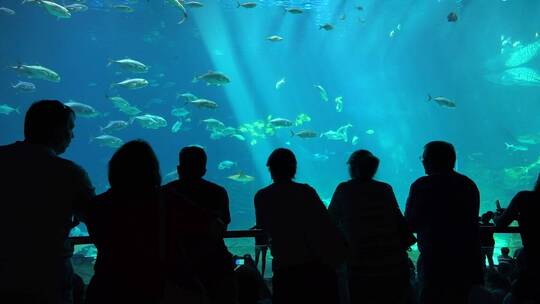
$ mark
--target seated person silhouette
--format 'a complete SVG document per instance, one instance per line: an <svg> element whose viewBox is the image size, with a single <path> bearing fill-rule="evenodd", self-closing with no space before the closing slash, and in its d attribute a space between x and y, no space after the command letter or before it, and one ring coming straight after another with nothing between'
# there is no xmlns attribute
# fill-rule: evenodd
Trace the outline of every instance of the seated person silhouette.
<svg viewBox="0 0 540 304"><path fill-rule="evenodd" d="M499 264L505 263L514 266L515 264L515 259L509 255L510 251L511 250L507 247L502 247L500 250L501 253L502 254L497 257L498 263Z"/></svg>
<svg viewBox="0 0 540 304"><path fill-rule="evenodd" d="M531 303L540 303L540 294L537 287L540 286L540 225L538 219L540 212L540 174L539 174L533 191L522 191L516 194L506 209L498 210L495 220L497 227L507 227L515 220L519 222L520 233L523 245L523 249L521 254L522 262L518 270L518 277L513 287L512 294L514 300L518 303L529 303L528 301L532 301Z"/></svg>
<svg viewBox="0 0 540 304"><path fill-rule="evenodd" d="M407 303L409 292L409 270L407 250L413 243L407 243L403 238L407 233L414 239L406 224L391 186L385 183L373 179L379 164L379 159L367 150L358 150L351 154L348 162L351 179L338 185L333 195L328 212L344 233L350 248L347 263L349 290L351 303Z"/></svg>
<svg viewBox="0 0 540 304"><path fill-rule="evenodd" d="M189 146L181 149L179 156L178 173L179 179L162 186L162 192L168 207L174 208L176 197L183 197L181 201L176 201L177 212L191 215L190 223L194 225L190 228L187 224L176 223L182 225L183 240L185 267L190 269L186 275L186 280L195 280L204 290L206 295L211 303L236 303L236 293L234 279L234 268L232 256L228 251L223 239L223 235L230 221L229 202L226 190L222 187L203 178L206 172L207 155L201 147ZM207 223L204 229L207 233L194 231L194 228L200 227L202 223ZM189 204L185 203L186 199Z"/></svg>
<svg viewBox="0 0 540 304"><path fill-rule="evenodd" d="M479 192L474 182L467 177L455 171L456 154L453 146L449 143L441 141L433 141L426 144L422 158L422 162L427 175L418 179L411 185L405 213L406 218L410 226L417 234L420 255L417 264L418 271L421 284L420 303L450 303L454 304L465 303L472 287L477 284L481 284L483 279L479 237L479 225L478 221L480 201ZM456 243L460 245L460 250L455 250Z"/></svg>
<svg viewBox="0 0 540 304"><path fill-rule="evenodd" d="M57 100L41 100L32 104L26 114L24 124L24 140L0 147L0 238L1 242L0 259L0 303L71 303L73 295L72 290L73 271L70 258L74 249L66 242L70 230L78 223L77 218L85 221L85 214L88 203L94 195L94 190L86 173L81 167L69 160L59 157L69 146L73 137L75 114L71 109Z"/></svg>
<svg viewBox="0 0 540 304"><path fill-rule="evenodd" d="M257 225L265 232L270 241L273 260L273 304L289 303L338 303L337 279L334 267L342 261L344 246L336 227L332 222L323 203L315 190L307 184L298 183L293 181L296 171L297 162L294 153L288 149L280 148L273 151L269 157L267 163L273 183L257 192L254 199Z"/></svg>
<svg viewBox="0 0 540 304"><path fill-rule="evenodd" d="M159 303L163 282L159 248L159 190L161 179L157 157L149 144L141 140L135 140L126 143L115 152L110 161L108 174L110 189L96 197L90 207L87 226L91 238L97 248L97 257L94 269L95 273L88 287L86 303Z"/></svg>

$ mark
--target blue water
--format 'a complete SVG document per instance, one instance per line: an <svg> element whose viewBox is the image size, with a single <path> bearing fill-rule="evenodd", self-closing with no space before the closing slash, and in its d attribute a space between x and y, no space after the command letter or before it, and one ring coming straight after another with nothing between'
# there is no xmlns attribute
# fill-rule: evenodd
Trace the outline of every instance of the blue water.
<svg viewBox="0 0 540 304"><path fill-rule="evenodd" d="M102 114L96 118L77 118L74 141L64 156L77 162L87 170L99 193L107 188L106 165L115 149L90 142L110 120L130 119L112 106L106 95L120 95L147 113L162 116L169 122L166 128L151 130L135 125L114 134L124 140L143 138L151 143L159 156L163 176L175 169L178 150L185 145L196 144L204 146L209 156L207 178L226 187L231 201L232 229L247 228L254 223L253 194L271 181L264 162L273 148L290 147L298 157L297 181L313 184L323 199L329 199L338 183L347 179L346 159L354 149L369 149L382 160L377 178L393 185L400 204L404 207L410 184L424 173L419 160L424 144L431 140L446 140L454 143L458 154L458 170L476 180L482 194L482 211L494 209L496 198L505 206L517 190L531 187L540 168L536 163L540 154L538 144L521 144L517 139L522 134L540 134L540 88L536 85L508 85L487 81L486 74L503 72L506 68L501 64L501 34L525 45L536 42L535 33L540 32L540 2L511 0L455 1L417 1L405 0L383 1L258 1L255 9L236 8L236 1L205 0L203 8L187 8L189 18L179 26L180 11L161 0L140 1L130 5L136 10L132 13L122 13L110 8L116 1L88 1L89 11L73 14L72 18L59 20L37 5L3 0L0 5L16 10L16 15L0 14L0 66L7 67L19 63L41 65L58 72L62 79L59 83L27 79L6 68L0 71L0 103L20 108L21 114L0 115L0 145L22 139L23 114L32 101L45 98L73 100L91 105ZM301 126L279 129L276 133L251 145L252 136L244 134L246 141L229 138L212 140L200 120L213 117L232 127L267 119L268 115L294 120L302 112L312 119ZM171 133L171 127L176 119L170 112L173 106L183 106L182 99L176 100L176 94L187 92L218 102L217 111L185 106L191 112L190 130ZM290 131L313 130L322 133L350 123L348 142L319 138L303 139L290 136ZM107 67L108 59L134 58L152 67L146 75L129 73L116 66ZM231 84L220 87L191 82L192 78L211 70L221 71L231 78ZM156 85L137 90L109 89L111 83L140 76ZM456 109L447 109L427 100L427 94L446 97L456 102ZM10 88L19 80L34 82L38 89L33 93L22 93ZM240 171L256 178L252 183L240 183L226 178ZM217 170L218 163L224 160L237 162L238 166L230 170ZM297 15L284 13L284 7L302 7L305 13ZM522 66L540 70L540 59L536 57ZM525 146L528 151L513 151L506 148L505 142ZM322 85L330 99L324 103L314 85ZM343 96L343 112L336 111L334 99ZM275 43L264 39L272 34L282 36L285 40ZM445 16L456 11L459 21L450 24ZM335 27L330 31L320 30L319 25L329 22ZM286 83L277 91L274 84L285 77ZM353 136L359 137L356 145L350 144ZM510 176L508 169L520 172ZM162 103L149 102L157 97Z"/></svg>

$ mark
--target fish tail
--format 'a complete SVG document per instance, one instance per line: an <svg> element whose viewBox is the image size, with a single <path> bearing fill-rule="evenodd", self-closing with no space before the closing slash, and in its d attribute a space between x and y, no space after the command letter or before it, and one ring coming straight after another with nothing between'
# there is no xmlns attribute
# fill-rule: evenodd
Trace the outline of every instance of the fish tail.
<svg viewBox="0 0 540 304"><path fill-rule="evenodd" d="M294 137L295 136L295 132L292 130L290 130L291 134L291 137Z"/></svg>
<svg viewBox="0 0 540 304"><path fill-rule="evenodd" d="M109 67L113 64L114 60L109 58L108 61L107 67Z"/></svg>
<svg viewBox="0 0 540 304"><path fill-rule="evenodd" d="M506 147L506 149L509 149L511 146L512 145L506 142L504 143Z"/></svg>
<svg viewBox="0 0 540 304"><path fill-rule="evenodd" d="M431 101L432 99L432 97L429 93L428 95L428 101Z"/></svg>
<svg viewBox="0 0 540 304"><path fill-rule="evenodd" d="M239 1L237 1L237 8L239 8L241 6Z"/></svg>
<svg viewBox="0 0 540 304"><path fill-rule="evenodd" d="M194 83L198 82L198 77L196 76L194 76L192 80L192 83Z"/></svg>
<svg viewBox="0 0 540 304"><path fill-rule="evenodd" d="M16 107L15 110L16 113L19 114L20 114L20 108L18 107Z"/></svg>

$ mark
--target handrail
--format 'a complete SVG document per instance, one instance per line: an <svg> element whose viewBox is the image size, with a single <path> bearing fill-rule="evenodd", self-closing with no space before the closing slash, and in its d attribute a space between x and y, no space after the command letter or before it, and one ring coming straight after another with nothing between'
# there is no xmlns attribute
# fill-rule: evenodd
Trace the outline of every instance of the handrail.
<svg viewBox="0 0 540 304"><path fill-rule="evenodd" d="M254 229L250 230L233 230L225 232L224 238L249 238L253 237L262 236L263 234L262 230L258 229ZM505 233L512 234L519 233L519 227L515 226L500 228L502 227L486 226L480 226L480 230L487 230L493 233ZM76 237L70 237L69 240L73 245L79 245L92 244L93 242L89 236L80 236Z"/></svg>
<svg viewBox="0 0 540 304"><path fill-rule="evenodd" d="M262 230L258 229L253 229L251 230L234 230L226 231L224 237L225 238L246 238L253 237L262 236L263 234ZM70 237L69 240L73 245L80 245L91 244L93 243L90 237L88 236L78 236L76 237Z"/></svg>

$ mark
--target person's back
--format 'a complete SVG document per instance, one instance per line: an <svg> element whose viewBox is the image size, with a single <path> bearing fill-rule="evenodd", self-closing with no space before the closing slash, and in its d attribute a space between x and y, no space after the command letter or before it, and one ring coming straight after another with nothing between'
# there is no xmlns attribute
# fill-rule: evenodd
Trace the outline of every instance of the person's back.
<svg viewBox="0 0 540 304"><path fill-rule="evenodd" d="M223 235L230 221L228 194L223 187L203 179L206 169L207 156L203 149L195 146L188 146L180 150L178 170L179 179L163 186L161 191L166 202L167 208L172 208L173 212L184 213L183 217L190 217L208 223L208 227L198 234L189 232L195 226L199 228L200 224L193 223L192 228L184 224L181 229L184 256L181 257L189 268L184 275L188 276L187 280L197 281L204 286L207 295L212 303L233 303L236 299L236 293L234 285L234 272L232 256L229 252L223 240ZM182 197L183 201L178 201L177 197Z"/></svg>
<svg viewBox="0 0 540 304"><path fill-rule="evenodd" d="M0 191L2 197L0 201L0 238L2 245L0 252L0 303L5 293L24 294L29 297L42 297L42 301L61 298L65 300L70 298L71 266L69 259L73 250L66 242L70 230L78 222L75 216L83 217L88 202L94 194L94 190L84 170L75 163L57 156L66 150L73 136L74 114L71 110L58 101L45 100L34 103L28 111L25 120L25 141L0 147ZM18 298L22 304L24 299Z"/></svg>
<svg viewBox="0 0 540 304"><path fill-rule="evenodd" d="M420 255L418 263L419 276L427 287L423 288L430 293L424 303L429 303L429 298L434 297L444 298L444 294L441 290L456 298L457 303L464 301L464 297L471 286L482 281L482 269L480 249L478 216L479 210L479 192L474 182L465 176L458 173L453 170L455 162L455 151L450 144L442 142L431 142L426 145L423 162L427 175L418 179L411 185L405 215L410 226L417 234Z"/></svg>
<svg viewBox="0 0 540 304"><path fill-rule="evenodd" d="M125 144L116 151L109 163L109 182L112 188L96 197L90 205L87 224L90 235L98 251L92 280L87 291L87 303L157 303L161 295L162 283L162 271L159 248L159 211L158 192L161 180L159 173L159 164L151 147L145 141L135 140Z"/></svg>

